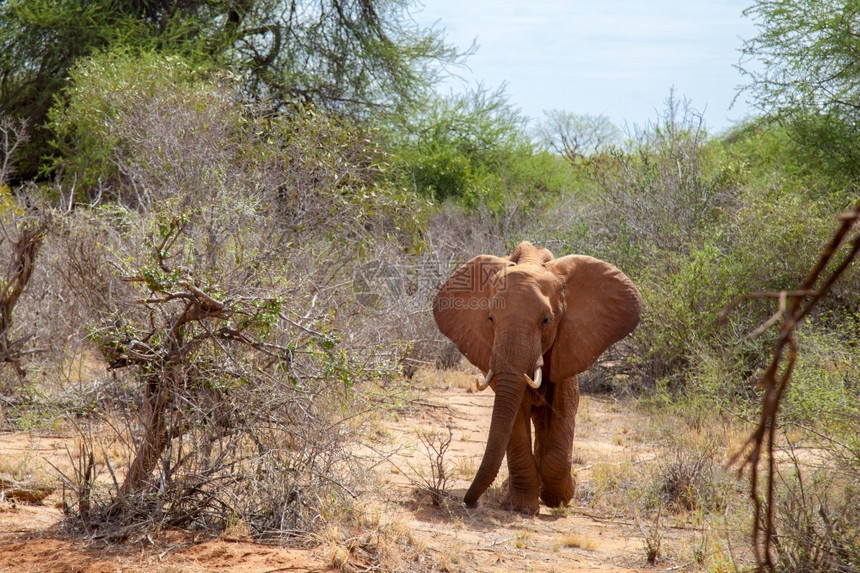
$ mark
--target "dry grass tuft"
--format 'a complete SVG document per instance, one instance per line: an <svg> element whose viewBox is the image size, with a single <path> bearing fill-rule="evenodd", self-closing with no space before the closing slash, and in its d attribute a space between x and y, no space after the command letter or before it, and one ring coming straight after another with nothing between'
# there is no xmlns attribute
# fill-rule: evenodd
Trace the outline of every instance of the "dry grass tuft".
<svg viewBox="0 0 860 573"><path fill-rule="evenodd" d="M377 512L368 512L361 510L355 526L349 527L329 523L319 536L325 557L332 568L344 572L363 571L370 569L389 572L430 569L430 560L425 543L416 540L410 528L405 523L395 520L385 522Z"/></svg>
<svg viewBox="0 0 860 573"><path fill-rule="evenodd" d="M588 551L595 551L598 546L597 541L592 537L584 534L574 533L570 533L562 536L560 542L563 547L582 549Z"/></svg>

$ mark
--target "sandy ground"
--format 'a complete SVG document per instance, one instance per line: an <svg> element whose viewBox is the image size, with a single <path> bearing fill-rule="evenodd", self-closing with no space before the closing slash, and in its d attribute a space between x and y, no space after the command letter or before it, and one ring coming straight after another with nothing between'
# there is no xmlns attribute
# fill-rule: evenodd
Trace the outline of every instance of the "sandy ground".
<svg viewBox="0 0 860 573"><path fill-rule="evenodd" d="M647 564L644 534L639 525L627 519L596 514L583 503L576 503L561 511L542 506L537 516L524 516L499 509L498 502L502 495L502 483L507 474L505 465L491 490L483 497L479 508L468 510L459 504L482 458L494 395L491 390L480 393L467 392L461 385L445 389L431 388L415 409L392 425L393 443L416 444L412 453L392 460L393 470L386 480L390 485L388 503L435 557L438 563L453 570L476 571L575 571L620 572L678 569L679 563L667 561L654 567ZM584 397L581 405L574 450L575 468L580 502L587 494L592 469L596 463L609 464L652 459L654 455L647 443L629 439L640 422L629 408L607 398ZM415 487L422 476L427 477L433 456L417 437L428 430L444 437L449 426L453 435L445 457L454 479L449 488L453 502L445 509L433 507L428 496ZM664 545L685 544L689 536L685 530L664 532Z"/></svg>
<svg viewBox="0 0 860 573"><path fill-rule="evenodd" d="M498 509L504 469L478 509L468 510L459 503L481 460L492 407L493 392L470 393L466 374L445 381L430 372L423 381L416 400L383 422L381 452L388 452L385 461L376 463L376 484L361 501L366 512L376 513L375 527L394 527L406 533L420 556L397 567L406 570L489 571L577 571L608 572L696 570L675 555L683 555L683 548L693 543L694 533L684 528L666 528L662 533L665 558L655 566L646 564L646 528L627 517L600 514L586 503L594 467L601 464L648 462L655 455L646 440L633 439L648 420L637 418L630 408L609 398L584 397L579 411L574 456L578 493L573 506L555 511L542 506L538 516L523 516ZM0 572L217 572L332 571L331 548L292 549L257 543L237 536L203 540L184 535L157 539L132 547L110 547L61 536L58 525L62 517L59 491L38 505L0 501ZM48 460L59 466L70 463L66 449L75 446L70 438L0 433L0 472L9 470L11 459ZM418 437L423 431L446 437L451 429L451 439L443 460L451 479L447 487L450 494L441 508L433 506L420 484L429 477L431 455ZM40 479L49 480L53 471L48 465Z"/></svg>

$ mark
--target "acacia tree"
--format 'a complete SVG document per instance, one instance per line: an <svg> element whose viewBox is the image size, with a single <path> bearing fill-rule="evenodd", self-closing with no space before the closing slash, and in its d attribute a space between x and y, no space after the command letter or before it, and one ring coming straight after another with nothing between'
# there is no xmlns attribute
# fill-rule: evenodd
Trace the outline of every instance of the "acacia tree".
<svg viewBox="0 0 860 573"><path fill-rule="evenodd" d="M182 56L194 66L221 67L235 71L244 81L245 95L251 99L268 98L277 107L309 104L355 118L399 108L423 94L435 79L436 62L457 60L459 54L445 44L440 30L421 28L408 17L409 1L383 0L92 0L85 2L58 2L54 0L18 0L0 3L0 112L30 121L32 138L20 157L19 180L34 177L47 150L51 134L45 127L47 114L75 62L98 51L127 46Z"/></svg>
<svg viewBox="0 0 860 573"><path fill-rule="evenodd" d="M607 117L602 115L576 114L560 110L545 111L545 122L537 128L540 139L554 151L559 154L572 164L577 165L588 161L590 157L607 151L613 146L618 144L621 138L621 131Z"/></svg>
<svg viewBox="0 0 860 573"><path fill-rule="evenodd" d="M759 35L743 44L740 70L751 80L745 89L758 107L784 124L795 140L803 146L811 160L817 161L851 180L860 175L860 35L860 4L855 0L759 0L744 13L757 22Z"/></svg>

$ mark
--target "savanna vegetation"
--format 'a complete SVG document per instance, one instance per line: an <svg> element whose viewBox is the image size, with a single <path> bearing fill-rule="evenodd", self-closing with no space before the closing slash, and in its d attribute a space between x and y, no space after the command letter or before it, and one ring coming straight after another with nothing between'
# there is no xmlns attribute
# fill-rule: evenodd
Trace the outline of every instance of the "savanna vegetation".
<svg viewBox="0 0 860 573"><path fill-rule="evenodd" d="M500 89L440 97L434 90L443 71L468 56L446 44L442 30L418 28L408 16L409 2L329 0L296 3L279 0L92 1L16 0L0 4L0 270L0 422L5 430L61 429L81 435L73 472L58 476L68 489L66 530L122 541L159 526L220 532L241 522L254 537L291 541L338 523L360 524L355 508L367 462L359 454L380 415L410 400L409 379L420 369L457 367L460 359L433 324L430 307L434 291L457 263L480 253L505 253L524 239L561 254L580 253L611 261L637 283L646 304L641 325L581 379L583 390L622 396L686 429L664 444L670 451L653 482L635 496L637 516L723 515L738 487L727 484L723 453L705 436L715 428L748 427L758 412L762 392L754 385L771 359L775 330L749 336L776 312L776 299L746 299L720 320L724 307L747 292L795 290L838 226L836 216L857 202L860 152L860 6L854 1L753 1L747 14L759 24L758 35L738 47L758 115L720 134L707 131L707 118L672 91L654 122L622 131L605 119L556 109L537 122L520 116ZM779 412L782 455L774 501L773 567L785 571L853 571L860 567L860 273L851 265L797 331L798 360ZM723 571L750 564L702 559L700 566Z"/></svg>

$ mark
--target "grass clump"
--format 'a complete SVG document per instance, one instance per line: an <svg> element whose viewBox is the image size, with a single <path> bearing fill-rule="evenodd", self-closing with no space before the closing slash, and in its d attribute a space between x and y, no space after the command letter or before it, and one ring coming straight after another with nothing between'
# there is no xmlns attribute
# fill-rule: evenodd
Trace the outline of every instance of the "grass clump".
<svg viewBox="0 0 860 573"><path fill-rule="evenodd" d="M563 535L560 542L563 547L582 549L588 551L595 551L598 545L596 540L592 537L584 534L572 533Z"/></svg>
<svg viewBox="0 0 860 573"><path fill-rule="evenodd" d="M718 512L726 505L726 497L732 486L724 465L724 451L713 437L681 436L670 439L666 450L654 469L653 487L660 504L675 511L695 511L700 509L711 512Z"/></svg>

